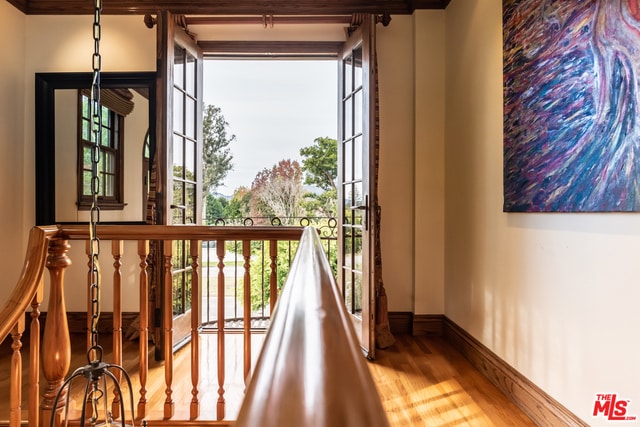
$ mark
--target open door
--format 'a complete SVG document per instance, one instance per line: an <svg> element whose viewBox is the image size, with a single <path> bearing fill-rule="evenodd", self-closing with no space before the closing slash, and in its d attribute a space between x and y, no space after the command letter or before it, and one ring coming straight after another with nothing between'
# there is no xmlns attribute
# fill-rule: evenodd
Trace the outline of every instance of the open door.
<svg viewBox="0 0 640 427"><path fill-rule="evenodd" d="M339 64L339 94L338 163L338 192L339 230L338 236L339 262L338 280L341 286L346 306L353 320L364 354L369 358L374 359L375 343L375 304L374 257L376 220L373 192L375 177L375 15L365 15L362 22L346 41Z"/></svg>
<svg viewBox="0 0 640 427"><path fill-rule="evenodd" d="M202 224L202 85L203 55L193 39L176 22L176 16L164 11L158 15L159 89L158 106L159 124L159 172L163 193L155 198L161 198L159 224ZM192 270L189 254L189 241L174 241L171 248L159 244L160 251L166 256L171 249L172 260L170 272L166 271L166 258L158 264L162 272L157 275L160 282L160 291L157 296L156 311L162 327L156 329L156 341L161 349L176 349L190 338L192 305L191 296ZM166 331L170 329L171 345L167 343Z"/></svg>

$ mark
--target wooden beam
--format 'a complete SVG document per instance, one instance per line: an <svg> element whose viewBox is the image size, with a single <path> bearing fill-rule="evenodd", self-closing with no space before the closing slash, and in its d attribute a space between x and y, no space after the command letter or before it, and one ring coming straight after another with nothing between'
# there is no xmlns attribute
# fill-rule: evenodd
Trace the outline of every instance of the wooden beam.
<svg viewBox="0 0 640 427"><path fill-rule="evenodd" d="M336 58L343 44L342 42L299 42L277 41L202 41L198 43L205 57L234 57L238 56L247 57L261 57L266 58L291 57Z"/></svg>
<svg viewBox="0 0 640 427"><path fill-rule="evenodd" d="M111 0L103 4L103 14L155 14L162 10L168 10L175 14L193 15L349 15L353 13L398 14L411 14L417 9L444 9L450 0L328 0L321 2L314 0L299 0L295 2L284 0L267 1L263 0L220 0L215 2L207 1L177 0ZM6 0L28 14L72 15L87 14L93 14L93 5L85 0Z"/></svg>

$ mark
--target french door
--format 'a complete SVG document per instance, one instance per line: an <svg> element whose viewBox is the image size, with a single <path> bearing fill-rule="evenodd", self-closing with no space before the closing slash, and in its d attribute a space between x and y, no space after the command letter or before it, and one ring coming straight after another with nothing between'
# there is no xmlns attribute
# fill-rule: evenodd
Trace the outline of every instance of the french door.
<svg viewBox="0 0 640 427"><path fill-rule="evenodd" d="M339 117L338 182L339 225L339 262L338 281L342 289L345 304L354 324L364 354L371 359L375 357L375 305L374 258L376 218L373 203L374 198L375 166L375 17L367 15L361 25L353 32L345 43L339 65Z"/></svg>
<svg viewBox="0 0 640 427"><path fill-rule="evenodd" d="M180 27L176 24L174 16L168 12L162 12L158 21L160 78L161 94L159 105L161 119L160 130L165 139L162 146L166 148L162 159L164 166L164 194L162 198L164 206L162 224L202 224L202 84L203 56L195 41ZM162 273L158 276L162 284L158 300L162 317L159 339L166 353L169 348L175 349L190 338L192 309L191 290L193 268L191 264L189 241L174 241L171 247L163 247ZM170 330L171 346L167 342L166 330ZM166 265L167 256L171 251L171 265Z"/></svg>

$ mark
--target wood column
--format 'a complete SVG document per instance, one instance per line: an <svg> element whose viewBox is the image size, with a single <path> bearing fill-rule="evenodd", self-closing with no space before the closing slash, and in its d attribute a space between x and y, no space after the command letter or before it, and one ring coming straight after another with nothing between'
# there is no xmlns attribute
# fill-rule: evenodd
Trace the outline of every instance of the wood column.
<svg viewBox="0 0 640 427"><path fill-rule="evenodd" d="M55 397L63 383L70 367L71 349L64 297L64 271L72 263L68 256L69 245L67 240L57 239L50 242L46 266L50 273L50 295L42 347L42 371L47 384L43 396L43 400L41 408L41 425L48 426L52 416L59 417L58 410L65 406L67 396L63 393L58 400L57 407L53 408Z"/></svg>

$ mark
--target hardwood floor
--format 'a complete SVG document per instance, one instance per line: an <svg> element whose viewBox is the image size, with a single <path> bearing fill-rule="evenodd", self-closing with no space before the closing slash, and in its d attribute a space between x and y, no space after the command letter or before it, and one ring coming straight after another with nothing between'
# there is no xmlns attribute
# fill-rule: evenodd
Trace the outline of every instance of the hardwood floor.
<svg viewBox="0 0 640 427"><path fill-rule="evenodd" d="M451 427L458 426L534 426L533 422L472 366L442 338L424 336L416 337L401 335L396 337L396 343L389 349L376 351L377 359L368 363L391 426L398 427L425 426ZM215 403L217 396L216 363L216 335L202 334L201 339L201 372L200 383L201 419L215 419ZM226 343L227 362L225 394L227 402L225 419L235 419L243 392L241 335L228 335L232 339ZM174 355L174 397L177 416L183 415L191 398L191 386L189 370L190 351L188 345ZM148 419L161 418L160 414L165 397L164 374L163 364L153 361L151 350L147 398L151 404ZM6 339L0 348L0 420L7 420L9 415L8 376L11 351L9 343ZM127 341L124 347L124 366L132 377L134 390L138 390L137 375L137 341ZM71 369L87 364L84 349L85 335L72 336L73 355ZM254 354L258 351L263 336L258 335L254 337ZM22 352L24 358L23 365L26 372L28 364L28 349L25 345ZM110 337L101 337L101 344L108 350L110 343ZM109 361L109 355L105 352L105 361ZM178 379L185 379L179 386Z"/></svg>

